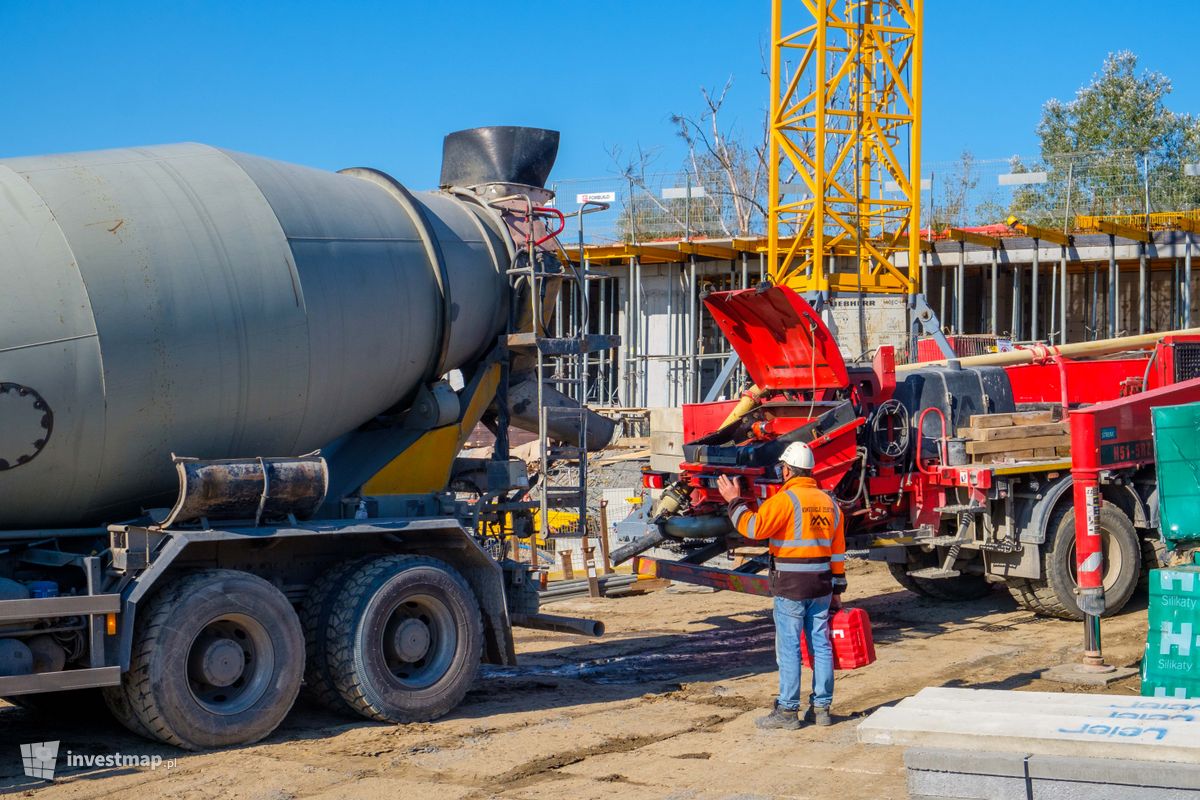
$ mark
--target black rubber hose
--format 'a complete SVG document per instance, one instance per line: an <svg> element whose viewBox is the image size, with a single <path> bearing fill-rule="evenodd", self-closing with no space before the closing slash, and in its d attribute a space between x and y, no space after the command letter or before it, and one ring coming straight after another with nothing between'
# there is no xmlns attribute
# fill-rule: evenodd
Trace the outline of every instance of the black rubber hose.
<svg viewBox="0 0 1200 800"><path fill-rule="evenodd" d="M611 561L613 565L618 565L645 551L650 549L666 540L666 535L656 527L653 531L613 551L611 555Z"/></svg>

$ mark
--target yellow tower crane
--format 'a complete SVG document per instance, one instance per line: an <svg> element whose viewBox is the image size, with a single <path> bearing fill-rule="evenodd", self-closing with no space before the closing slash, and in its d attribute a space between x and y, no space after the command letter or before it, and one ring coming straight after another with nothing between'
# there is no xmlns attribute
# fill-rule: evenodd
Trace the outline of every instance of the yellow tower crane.
<svg viewBox="0 0 1200 800"><path fill-rule="evenodd" d="M920 287L919 247L922 0L771 0L770 192L768 253L774 282L804 293L854 292L917 295Z"/></svg>

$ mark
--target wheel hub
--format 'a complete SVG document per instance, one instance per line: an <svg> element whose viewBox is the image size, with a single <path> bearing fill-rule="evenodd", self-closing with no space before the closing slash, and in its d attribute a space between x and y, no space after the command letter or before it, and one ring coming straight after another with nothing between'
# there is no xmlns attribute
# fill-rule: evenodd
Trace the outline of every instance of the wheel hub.
<svg viewBox="0 0 1200 800"><path fill-rule="evenodd" d="M189 649L187 665L189 687L195 700L210 713L224 715L239 714L252 707L270 688L275 666L275 645L263 622L247 614L230 612L213 619L202 628Z"/></svg>
<svg viewBox="0 0 1200 800"><path fill-rule="evenodd" d="M417 662L424 658L429 650L432 639L429 628L422 620L415 618L409 618L397 625L392 638L392 645L395 655L401 660L407 662Z"/></svg>
<svg viewBox="0 0 1200 800"><path fill-rule="evenodd" d="M243 674L246 664L245 653L240 645L229 639L222 638L210 640L197 646L194 652L194 668L198 677L211 686L218 687L227 687L233 685Z"/></svg>

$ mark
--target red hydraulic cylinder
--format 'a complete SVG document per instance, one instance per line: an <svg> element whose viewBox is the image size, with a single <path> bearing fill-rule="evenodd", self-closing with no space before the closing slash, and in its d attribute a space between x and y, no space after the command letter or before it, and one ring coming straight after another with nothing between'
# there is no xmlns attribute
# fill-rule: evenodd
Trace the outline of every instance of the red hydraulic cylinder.
<svg viewBox="0 0 1200 800"><path fill-rule="evenodd" d="M1080 610L1087 614L1102 615L1105 610L1103 582L1104 562L1101 533L1098 524L1098 514L1101 502L1098 475L1093 473L1074 473L1074 495L1077 580L1079 593L1077 599Z"/></svg>
<svg viewBox="0 0 1200 800"><path fill-rule="evenodd" d="M1072 413L1070 417L1073 462L1072 466L1077 578L1077 603L1084 616L1084 649L1082 669L1088 671L1108 671L1114 669L1104 663L1100 632L1100 619L1106 609L1103 584L1104 560L1101 532L1098 521L1101 498L1096 448L1096 418L1094 414Z"/></svg>
<svg viewBox="0 0 1200 800"><path fill-rule="evenodd" d="M1079 590L1078 605L1085 614L1102 615L1104 610L1103 574L1104 569L1101 533L1098 524L1098 515L1101 499L1096 459L1090 451L1095 449L1096 435L1094 414L1071 413L1070 420L1073 462L1072 469L1075 517L1077 582Z"/></svg>

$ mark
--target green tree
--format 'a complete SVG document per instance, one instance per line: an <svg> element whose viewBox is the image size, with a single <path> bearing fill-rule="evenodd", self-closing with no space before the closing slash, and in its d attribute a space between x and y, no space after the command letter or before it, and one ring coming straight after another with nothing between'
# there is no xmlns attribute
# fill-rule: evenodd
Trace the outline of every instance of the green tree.
<svg viewBox="0 0 1200 800"><path fill-rule="evenodd" d="M1183 165L1200 160L1200 124L1191 114L1174 112L1165 104L1172 89L1170 78L1154 70L1138 70L1138 57L1128 50L1108 54L1099 73L1078 90L1073 101L1050 100L1045 103L1036 131L1040 142L1040 163L1028 169L1049 171L1047 184L1021 188L1014 197L1012 213L1042 224L1062 224L1069 191L1071 213L1096 214L1138 214L1146 212L1146 178L1150 183L1150 211L1178 210L1200 206L1200 179L1184 176Z"/></svg>
<svg viewBox="0 0 1200 800"><path fill-rule="evenodd" d="M1078 91L1074 100L1066 102L1056 99L1047 100L1037 130L1043 158L1072 152L1121 153L1131 152L1166 158L1183 154L1190 138L1196 135L1196 120L1189 114L1178 114L1166 107L1166 99L1173 89L1170 79L1161 73L1150 70L1137 71L1138 57L1129 50L1108 54L1100 73Z"/></svg>

